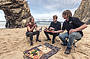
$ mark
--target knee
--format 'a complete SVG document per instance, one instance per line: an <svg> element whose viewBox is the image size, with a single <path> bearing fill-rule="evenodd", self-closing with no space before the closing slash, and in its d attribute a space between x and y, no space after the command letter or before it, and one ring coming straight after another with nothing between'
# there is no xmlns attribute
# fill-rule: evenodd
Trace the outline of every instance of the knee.
<svg viewBox="0 0 90 59"><path fill-rule="evenodd" d="M28 32L26 32L26 36L29 37Z"/></svg>
<svg viewBox="0 0 90 59"><path fill-rule="evenodd" d="M52 35L55 36L55 37L59 35L60 34L55 33L55 34Z"/></svg>
<svg viewBox="0 0 90 59"><path fill-rule="evenodd" d="M33 33L31 32L26 32L26 36L29 37L33 36Z"/></svg>
<svg viewBox="0 0 90 59"><path fill-rule="evenodd" d="M69 38L75 37L75 33L71 33L70 35L69 33Z"/></svg>
<svg viewBox="0 0 90 59"><path fill-rule="evenodd" d="M46 31L43 32L46 33Z"/></svg>
<svg viewBox="0 0 90 59"><path fill-rule="evenodd" d="M62 34L59 34L59 38L62 39L64 38Z"/></svg>
<svg viewBox="0 0 90 59"><path fill-rule="evenodd" d="M37 31L38 34L40 34L40 31Z"/></svg>
<svg viewBox="0 0 90 59"><path fill-rule="evenodd" d="M40 31L35 31L38 33L40 33Z"/></svg>

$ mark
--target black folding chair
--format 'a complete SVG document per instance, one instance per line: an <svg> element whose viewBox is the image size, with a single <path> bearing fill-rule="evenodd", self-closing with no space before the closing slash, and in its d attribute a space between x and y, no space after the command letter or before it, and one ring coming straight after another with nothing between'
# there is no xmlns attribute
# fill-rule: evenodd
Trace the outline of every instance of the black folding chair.
<svg viewBox="0 0 90 59"><path fill-rule="evenodd" d="M75 51L76 46L77 48L76 43L81 40L81 38L79 39L75 39L73 44L74 50Z"/></svg>
<svg viewBox="0 0 90 59"><path fill-rule="evenodd" d="M80 40L81 40L81 37L80 39L75 39L73 45L75 47L77 46L75 44Z"/></svg>

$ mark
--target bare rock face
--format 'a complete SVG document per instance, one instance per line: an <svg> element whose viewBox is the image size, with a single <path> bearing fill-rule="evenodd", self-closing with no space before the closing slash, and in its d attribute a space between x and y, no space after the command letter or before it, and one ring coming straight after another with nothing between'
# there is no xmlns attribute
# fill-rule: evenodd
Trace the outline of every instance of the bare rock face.
<svg viewBox="0 0 90 59"><path fill-rule="evenodd" d="M26 0L0 0L0 9L4 11L6 20L6 28L18 28L25 27L27 22L28 22L29 19L31 15L30 10L29 8Z"/></svg>
<svg viewBox="0 0 90 59"><path fill-rule="evenodd" d="M74 16L77 17L81 18L79 19L82 20L84 22L88 23L89 25L90 23L90 0L82 0L82 1L79 7L75 12Z"/></svg>

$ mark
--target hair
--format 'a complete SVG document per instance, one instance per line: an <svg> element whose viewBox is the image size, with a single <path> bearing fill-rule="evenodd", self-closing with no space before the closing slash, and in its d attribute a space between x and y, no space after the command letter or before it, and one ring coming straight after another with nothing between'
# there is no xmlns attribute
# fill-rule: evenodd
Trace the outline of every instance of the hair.
<svg viewBox="0 0 90 59"><path fill-rule="evenodd" d="M66 16L67 14L67 17L72 17L72 14L70 10L66 10L61 14Z"/></svg>
<svg viewBox="0 0 90 59"><path fill-rule="evenodd" d="M32 20L32 18L34 18L32 15L29 20L30 23Z"/></svg>
<svg viewBox="0 0 90 59"><path fill-rule="evenodd" d="M56 17L57 20L58 16L56 15L54 15L53 18Z"/></svg>

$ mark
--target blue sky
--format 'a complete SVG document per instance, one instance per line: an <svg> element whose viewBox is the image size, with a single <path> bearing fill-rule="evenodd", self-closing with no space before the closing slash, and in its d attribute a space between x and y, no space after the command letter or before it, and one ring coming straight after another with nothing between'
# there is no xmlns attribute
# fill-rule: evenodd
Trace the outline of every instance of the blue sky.
<svg viewBox="0 0 90 59"><path fill-rule="evenodd" d="M80 0L27 0L30 6L31 10L31 12L36 13L46 13L54 11L62 11L64 9L70 9L77 8L80 3Z"/></svg>
<svg viewBox="0 0 90 59"><path fill-rule="evenodd" d="M64 10L69 9L72 11L73 14L75 10L79 7L81 0L27 0L28 2L31 13L34 17L35 18L40 18L38 19L47 18L52 18L52 16L56 14L57 16L58 14L59 18L62 18L62 15L61 15ZM3 20L5 20L3 11L1 9L0 11L0 21Z"/></svg>
<svg viewBox="0 0 90 59"><path fill-rule="evenodd" d="M74 12L79 6L81 2L81 0L27 0L31 11L31 14L36 18L41 18L39 19L48 18L52 18L52 16L56 14L56 16L57 14L59 18L62 19L62 12L67 9L71 10L73 14Z"/></svg>

